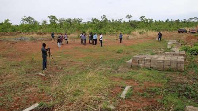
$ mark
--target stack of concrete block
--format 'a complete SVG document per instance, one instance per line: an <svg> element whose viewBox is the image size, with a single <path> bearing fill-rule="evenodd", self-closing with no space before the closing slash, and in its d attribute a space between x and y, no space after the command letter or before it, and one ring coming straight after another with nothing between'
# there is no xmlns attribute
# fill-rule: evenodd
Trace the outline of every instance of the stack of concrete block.
<svg viewBox="0 0 200 112"><path fill-rule="evenodd" d="M176 41L178 40L169 40L168 43L167 48L172 48L172 46L180 47L182 45L178 42Z"/></svg>
<svg viewBox="0 0 200 112"><path fill-rule="evenodd" d="M180 51L178 52L165 52L164 55L167 56L181 56L185 57L185 51Z"/></svg>
<svg viewBox="0 0 200 112"><path fill-rule="evenodd" d="M167 56L163 55L137 55L132 58L132 62L131 66L135 66L147 68L151 68L159 70L175 70L184 71L184 56L176 56L172 55L174 56L166 55Z"/></svg>

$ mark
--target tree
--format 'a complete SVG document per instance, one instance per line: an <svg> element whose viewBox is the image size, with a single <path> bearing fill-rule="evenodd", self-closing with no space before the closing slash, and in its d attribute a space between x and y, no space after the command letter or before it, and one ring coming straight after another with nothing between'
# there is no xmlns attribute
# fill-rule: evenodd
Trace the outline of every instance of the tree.
<svg viewBox="0 0 200 112"><path fill-rule="evenodd" d="M130 21L132 17L133 16L128 14L126 17L128 20L129 18L129 23Z"/></svg>
<svg viewBox="0 0 200 112"><path fill-rule="evenodd" d="M57 24L58 20L56 17L57 16L51 15L49 16L48 16L50 24L54 25Z"/></svg>
<svg viewBox="0 0 200 112"><path fill-rule="evenodd" d="M144 22L145 18L145 16L141 16L140 19L140 21Z"/></svg>
<svg viewBox="0 0 200 112"><path fill-rule="evenodd" d="M0 26L0 32L10 32L14 30L12 27L12 22L11 24L9 19L5 19L7 20L3 20L5 21L1 23Z"/></svg>
<svg viewBox="0 0 200 112"><path fill-rule="evenodd" d="M38 23L33 17L27 16L29 17L24 16L21 21L22 24L33 24Z"/></svg>

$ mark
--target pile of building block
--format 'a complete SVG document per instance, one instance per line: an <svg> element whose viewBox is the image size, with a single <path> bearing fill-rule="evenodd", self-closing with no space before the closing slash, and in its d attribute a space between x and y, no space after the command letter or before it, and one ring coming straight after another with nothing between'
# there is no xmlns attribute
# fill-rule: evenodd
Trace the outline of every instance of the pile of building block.
<svg viewBox="0 0 200 112"><path fill-rule="evenodd" d="M151 68L159 70L173 70L184 71L184 66L185 52L183 51L178 52L180 53L174 52L166 52L162 55L137 55L132 58L132 61L131 66L135 66L147 68Z"/></svg>
<svg viewBox="0 0 200 112"><path fill-rule="evenodd" d="M132 67L135 66L141 67L144 68L151 68L159 70L169 70L180 71L184 71L184 68L185 54L186 56L185 51L179 51L179 49L181 46L181 44L175 40L170 40L169 39L167 48L169 48L174 52L165 52L161 54L157 55L138 55L134 56L131 60L127 61L127 64Z"/></svg>

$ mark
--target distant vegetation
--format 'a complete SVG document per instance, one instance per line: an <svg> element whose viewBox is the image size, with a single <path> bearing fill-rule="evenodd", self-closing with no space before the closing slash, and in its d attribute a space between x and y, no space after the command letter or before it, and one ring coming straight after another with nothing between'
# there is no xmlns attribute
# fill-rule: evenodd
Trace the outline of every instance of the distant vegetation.
<svg viewBox="0 0 200 112"><path fill-rule="evenodd" d="M198 23L198 19L197 17L181 20L170 20L168 19L164 21L158 20L149 19L144 16L141 16L139 21L137 20L132 20L132 15L127 15L126 18L130 21L127 21L127 22L122 19L112 20L107 19L106 15L101 16L101 19L93 18L90 21L86 22L82 22L82 18L73 18L75 19L67 18L68 19L62 18L58 18L55 16L51 15L49 16L48 17L49 21L45 20L44 19L41 23L36 20L32 17L28 16L28 17L24 16L21 20L20 24L18 25L13 25L11 24L9 19L4 20L4 22L0 23L0 32L58 32L63 33L68 32L66 33L83 32L94 32L106 34L113 34L121 32L126 34L130 34L131 32L136 30L155 31L177 31L177 29L182 28L188 28L192 27L196 28Z"/></svg>

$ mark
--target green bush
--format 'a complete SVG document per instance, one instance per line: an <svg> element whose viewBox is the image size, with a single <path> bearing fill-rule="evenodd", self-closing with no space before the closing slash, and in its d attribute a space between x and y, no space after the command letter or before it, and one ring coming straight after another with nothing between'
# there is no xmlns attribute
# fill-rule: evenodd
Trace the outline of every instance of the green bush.
<svg viewBox="0 0 200 112"><path fill-rule="evenodd" d="M190 46L183 46L183 48L182 46L180 50L183 51L188 52L190 48Z"/></svg>
<svg viewBox="0 0 200 112"><path fill-rule="evenodd" d="M192 55L198 55L198 43L195 43L193 47L187 46L185 46L181 47L181 50L186 52Z"/></svg>
<svg viewBox="0 0 200 112"><path fill-rule="evenodd" d="M198 55L198 46L194 46L189 49L189 53L192 55Z"/></svg>

